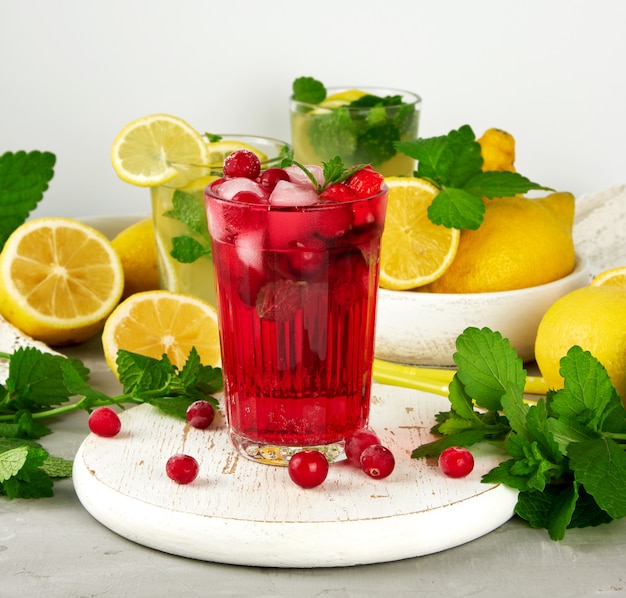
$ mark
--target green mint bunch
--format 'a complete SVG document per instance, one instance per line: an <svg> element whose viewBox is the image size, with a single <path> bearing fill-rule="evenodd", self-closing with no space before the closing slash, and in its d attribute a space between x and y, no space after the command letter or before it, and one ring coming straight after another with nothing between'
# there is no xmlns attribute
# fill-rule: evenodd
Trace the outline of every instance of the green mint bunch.
<svg viewBox="0 0 626 598"><path fill-rule="evenodd" d="M20 151L15 153L7 152L0 156L0 212L2 216L0 220L0 252L11 233L23 223L42 198L54 173L53 169L56 159L55 155L49 152L32 151L30 152Z"/></svg>
<svg viewBox="0 0 626 598"><path fill-rule="evenodd" d="M433 432L442 438L416 448L411 455L415 458L438 456L448 446L470 446L484 440L501 445L509 458L483 476L482 482L496 484L501 483L519 491L515 512L532 526L547 529L552 539L561 540L569 528L593 526L626 516L626 411L603 366L588 352L575 345L560 362L565 387L530 405L524 401L524 383L526 376L522 361L501 335L488 329L467 328L458 338L454 359L458 369L449 388L450 411L437 414Z"/></svg>
<svg viewBox="0 0 626 598"><path fill-rule="evenodd" d="M379 96L366 95L344 106L310 114L309 140L315 152L321 156L340 156L345 162L353 164L364 163L379 165L395 156L397 152L394 144L417 128L418 114L414 106L404 103L400 95ZM311 77L301 77L294 80L292 87L294 100L309 104L320 104L327 96L327 91L323 83Z"/></svg>
<svg viewBox="0 0 626 598"><path fill-rule="evenodd" d="M123 387L122 395L110 396L94 388L88 383L89 371L80 360L52 354L31 347L18 349L14 354L0 354L0 358L9 360L9 373L4 385L0 385L0 493L10 498L32 498L52 496L52 478L71 476L71 462L51 456L36 440L52 432L43 421L79 410L90 412L98 407L113 405L123 408L127 404L149 404L171 416L185 421L187 407L196 400L207 400L218 410L219 402L211 395L222 388L221 369L203 365L195 348L190 351L184 366L180 369L169 361L166 355L157 359L122 350L118 351L117 362L119 379Z"/></svg>
<svg viewBox="0 0 626 598"><path fill-rule="evenodd" d="M483 221L485 208L482 198L492 199L526 193L531 190L554 190L531 181L517 172L499 171L482 172L483 160L481 154L481 148L470 125L463 125L457 130L452 130L446 135L407 141L398 141L394 145L398 151L414 159L419 163L414 175L428 180L440 190L428 208L428 217L434 223L450 228L476 230Z"/></svg>

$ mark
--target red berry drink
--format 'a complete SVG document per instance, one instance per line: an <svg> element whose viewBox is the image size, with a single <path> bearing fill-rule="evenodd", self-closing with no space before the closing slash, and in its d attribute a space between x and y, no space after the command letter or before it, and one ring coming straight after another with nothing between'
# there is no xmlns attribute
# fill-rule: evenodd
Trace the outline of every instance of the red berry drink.
<svg viewBox="0 0 626 598"><path fill-rule="evenodd" d="M261 462L286 465L291 455L305 448L317 448L331 461L342 456L344 439L368 423L378 276L379 250L388 194L382 176L368 168L356 172L345 181L331 185L325 182L321 167L307 166L308 173L295 165L270 174L262 173L254 178L226 176L207 187L206 198L216 280L227 419L233 443L244 456Z"/></svg>

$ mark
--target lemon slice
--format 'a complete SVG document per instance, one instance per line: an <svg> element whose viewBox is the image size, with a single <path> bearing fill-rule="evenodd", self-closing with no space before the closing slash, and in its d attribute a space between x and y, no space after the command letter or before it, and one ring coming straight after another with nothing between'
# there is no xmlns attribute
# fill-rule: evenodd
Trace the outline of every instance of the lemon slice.
<svg viewBox="0 0 626 598"><path fill-rule="evenodd" d="M393 290L409 290L426 284L440 277L453 261L459 244L460 231L433 224L428 218L427 209L438 192L437 188L424 179L409 177L388 177L384 180L389 188L386 221L381 243L380 272L380 287Z"/></svg>
<svg viewBox="0 0 626 598"><path fill-rule="evenodd" d="M165 114L153 114L135 120L126 125L118 134L114 141L111 152L113 168L121 179L134 185L147 187L161 185L177 179L181 173L181 165L193 165L200 166L208 164L208 154L207 145L203 137L185 121L177 117ZM180 187L189 181L193 173L181 178Z"/></svg>
<svg viewBox="0 0 626 598"><path fill-rule="evenodd" d="M621 288L626 290L626 266L622 266L616 267L604 271L595 276L590 283L591 286L608 286Z"/></svg>
<svg viewBox="0 0 626 598"><path fill-rule="evenodd" d="M68 218L39 218L25 223L16 229L8 239L0 256L0 312L8 321L28 335L50 345L65 345L80 342L94 335L102 326L104 321L118 303L124 287L124 274L120 258L106 237L88 225Z"/></svg>
<svg viewBox="0 0 626 598"><path fill-rule="evenodd" d="M255 154L262 163L268 160L267 155L256 148L243 142L235 140L220 140L207 145L208 149L209 157L208 159L211 166L221 168L226 157L231 153L238 150L248 150Z"/></svg>
<svg viewBox="0 0 626 598"><path fill-rule="evenodd" d="M336 107L349 104L368 94L363 91L355 89L351 89L332 94L323 100L320 105L328 107Z"/></svg>
<svg viewBox="0 0 626 598"><path fill-rule="evenodd" d="M108 318L104 327L102 338L105 359L110 368L117 374L117 350L122 349L159 359L166 354L172 363L182 369L192 348L196 349L203 365L218 366L221 362L217 314L215 308L204 301L193 296L162 290L134 294L118 305Z"/></svg>

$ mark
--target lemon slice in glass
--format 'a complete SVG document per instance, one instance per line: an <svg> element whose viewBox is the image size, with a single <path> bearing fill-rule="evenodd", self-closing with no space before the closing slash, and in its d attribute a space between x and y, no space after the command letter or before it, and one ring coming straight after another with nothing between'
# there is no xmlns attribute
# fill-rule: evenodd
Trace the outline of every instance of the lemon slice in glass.
<svg viewBox="0 0 626 598"><path fill-rule="evenodd" d="M212 167L221 168L226 157L231 153L238 150L248 150L255 154L262 163L268 160L267 155L247 143L235 140L221 140L207 144L208 154L208 162Z"/></svg>

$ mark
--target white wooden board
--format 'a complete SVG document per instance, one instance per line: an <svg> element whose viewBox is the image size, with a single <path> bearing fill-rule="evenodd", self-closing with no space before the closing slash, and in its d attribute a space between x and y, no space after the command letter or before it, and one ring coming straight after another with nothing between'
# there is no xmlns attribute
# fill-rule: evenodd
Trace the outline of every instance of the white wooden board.
<svg viewBox="0 0 626 598"><path fill-rule="evenodd" d="M235 454L221 417L210 430L196 430L144 404L121 413L123 428L118 436L108 439L91 435L86 438L75 457L73 480L77 494L87 511L104 525L127 539L165 552L202 560L244 565L278 567L329 567L383 562L419 556L451 548L484 535L506 522L512 516L517 493L503 486L481 484L480 476L496 465L502 454L487 446L475 451L476 467L470 477L454 480L441 475L435 462L410 458L411 450L429 439L436 412L450 408L446 398L418 391L375 384L371 417L372 426L396 457L396 469L386 480L372 480L345 462L332 465L325 483L307 491L290 482L286 468L257 464ZM176 485L165 475L165 461L176 452L185 452L198 458L201 474L191 485Z"/></svg>

